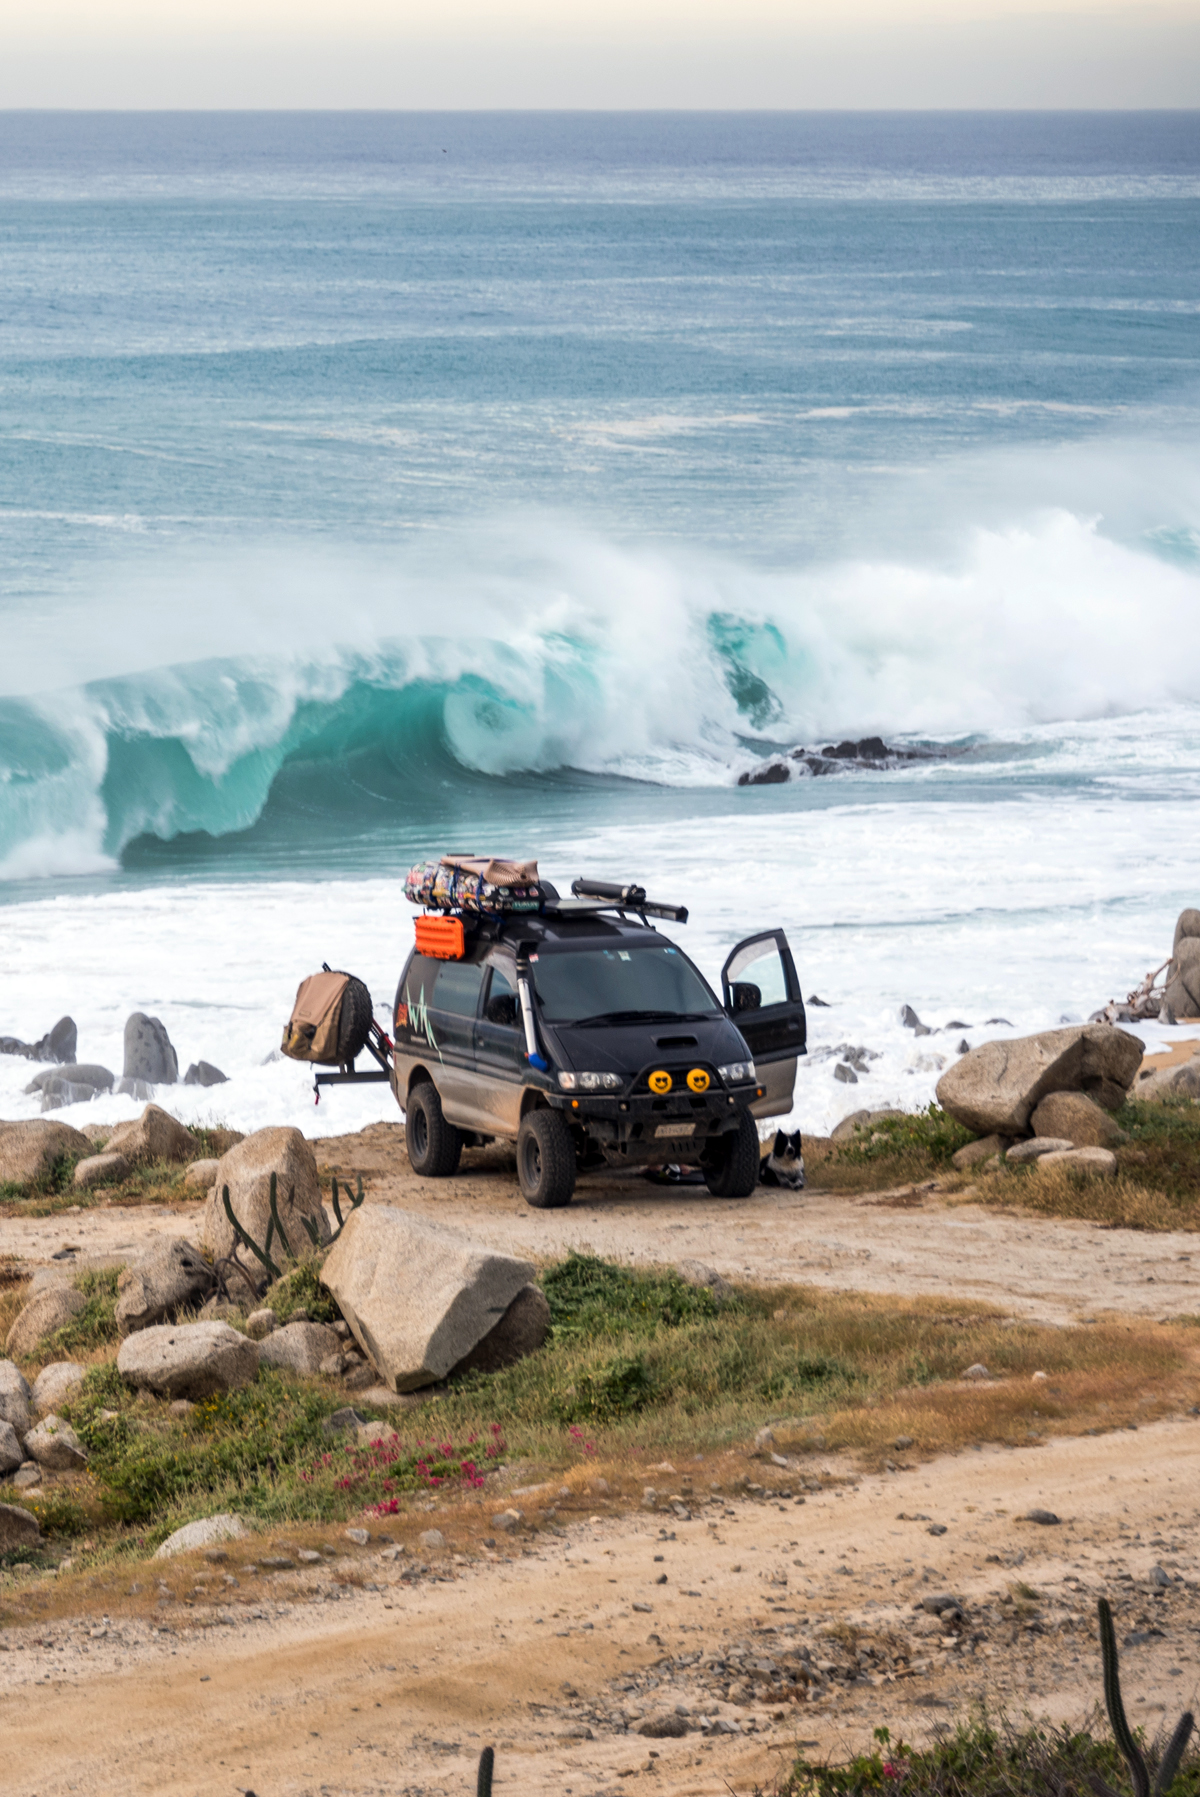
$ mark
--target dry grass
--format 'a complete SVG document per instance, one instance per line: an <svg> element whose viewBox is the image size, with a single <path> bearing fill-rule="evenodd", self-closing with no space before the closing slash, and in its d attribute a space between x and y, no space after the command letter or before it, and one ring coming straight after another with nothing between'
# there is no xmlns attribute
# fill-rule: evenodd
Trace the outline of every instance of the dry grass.
<svg viewBox="0 0 1200 1797"><path fill-rule="evenodd" d="M1001 1167L978 1174L969 1184L955 1182L956 1189L946 1192L951 1202L968 1201L1033 1211L1043 1215L1106 1223L1111 1226L1151 1231L1200 1232L1200 1188L1190 1202L1143 1183L1136 1169L1127 1167L1124 1150L1118 1150L1119 1171L1115 1178L1094 1177L1069 1170L1060 1165L1046 1169Z"/></svg>

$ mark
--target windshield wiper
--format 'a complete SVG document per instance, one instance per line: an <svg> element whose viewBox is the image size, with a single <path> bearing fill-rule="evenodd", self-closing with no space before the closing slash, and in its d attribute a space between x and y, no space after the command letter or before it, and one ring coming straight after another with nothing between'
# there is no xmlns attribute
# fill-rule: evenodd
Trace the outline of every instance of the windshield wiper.
<svg viewBox="0 0 1200 1797"><path fill-rule="evenodd" d="M632 1009L608 1012L572 1021L568 1027L587 1027L599 1025L649 1021L665 1021L676 1023L699 1021L715 1013L682 1013L659 1010L640 1010Z"/></svg>

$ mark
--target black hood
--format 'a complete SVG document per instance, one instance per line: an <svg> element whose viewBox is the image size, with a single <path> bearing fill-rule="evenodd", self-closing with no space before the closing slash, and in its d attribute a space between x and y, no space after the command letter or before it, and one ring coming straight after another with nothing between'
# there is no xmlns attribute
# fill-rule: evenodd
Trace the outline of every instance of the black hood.
<svg viewBox="0 0 1200 1797"><path fill-rule="evenodd" d="M587 1026L540 1023L556 1065L571 1071L617 1072L629 1079L651 1064L673 1069L702 1064L715 1067L753 1058L739 1030L723 1013L700 1019L681 1021L671 1019Z"/></svg>

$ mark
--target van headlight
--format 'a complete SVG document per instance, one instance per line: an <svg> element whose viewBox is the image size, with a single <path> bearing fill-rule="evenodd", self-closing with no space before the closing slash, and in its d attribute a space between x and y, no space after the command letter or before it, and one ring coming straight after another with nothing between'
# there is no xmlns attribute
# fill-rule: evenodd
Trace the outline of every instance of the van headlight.
<svg viewBox="0 0 1200 1797"><path fill-rule="evenodd" d="M620 1091L626 1082L620 1074L613 1072L571 1072L559 1071L558 1078L560 1088L565 1091Z"/></svg>
<svg viewBox="0 0 1200 1797"><path fill-rule="evenodd" d="M755 1065L751 1059L718 1067L717 1071L724 1084L731 1085L757 1082L757 1075Z"/></svg>

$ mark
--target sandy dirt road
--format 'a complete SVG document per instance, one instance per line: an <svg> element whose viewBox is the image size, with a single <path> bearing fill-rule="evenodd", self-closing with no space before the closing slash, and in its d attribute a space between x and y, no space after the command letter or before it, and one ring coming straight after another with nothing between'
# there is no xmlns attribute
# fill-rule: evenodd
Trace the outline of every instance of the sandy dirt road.
<svg viewBox="0 0 1200 1797"><path fill-rule="evenodd" d="M771 1781L804 1741L811 1757L862 1745L880 1721L912 1741L980 1701L1057 1718L1080 1717L1099 1695L1094 1598L1104 1592L1116 1601L1131 1712L1151 1727L1195 1699L1200 1669L1200 1419L1185 1417L1126 1434L980 1451L791 1497L711 1494L708 1475L729 1467L690 1465L696 1496L655 1515L588 1492L581 1474L554 1527L481 1547L495 1501L449 1505L388 1530L406 1554L376 1542L312 1571L251 1572L249 1545L235 1544L224 1567L195 1558L162 1566L168 1591L147 1610L158 1567L113 1578L106 1616L6 1630L0 1661L0 1707L5 1789L24 1797L120 1792L125 1797L303 1797L468 1797L480 1746L498 1744L498 1789L608 1797L639 1789L704 1794ZM796 1700L767 1672L807 1643L814 1660L837 1653L836 1627L847 1622L869 1648L856 1677ZM917 1603L945 1591L964 1603L963 1627L920 1636ZM683 1708L681 1738L644 1738L638 1728ZM1062 1520L1050 1527L1021 1520L1032 1507L1052 1509ZM416 1531L437 1525L446 1550L422 1549ZM1037 1594L1006 1607L1009 1590ZM540 1493L518 1499L532 1515ZM273 1549L295 1552L294 1534Z"/></svg>
<svg viewBox="0 0 1200 1797"><path fill-rule="evenodd" d="M498 1149L469 1151L459 1177L442 1181L420 1180L409 1169L401 1125L379 1124L354 1136L319 1139L314 1146L325 1173L363 1174L368 1202L388 1202L468 1231L490 1245L537 1259L554 1259L572 1248L642 1263L700 1259L732 1279L985 1301L1032 1320L1061 1323L1113 1311L1155 1318L1200 1312L1200 1237L1184 1232L1150 1233L948 1203L934 1189L854 1196L760 1188L750 1199L736 1203L711 1198L702 1187L659 1187L633 1176L590 1176L580 1181L574 1202L563 1211L532 1211L520 1197L511 1156ZM68 1246L84 1254L111 1253L160 1235L194 1235L203 1204L198 1199L175 1206L98 1207L41 1219L5 1218L2 1227L3 1250L26 1266L44 1265Z"/></svg>

